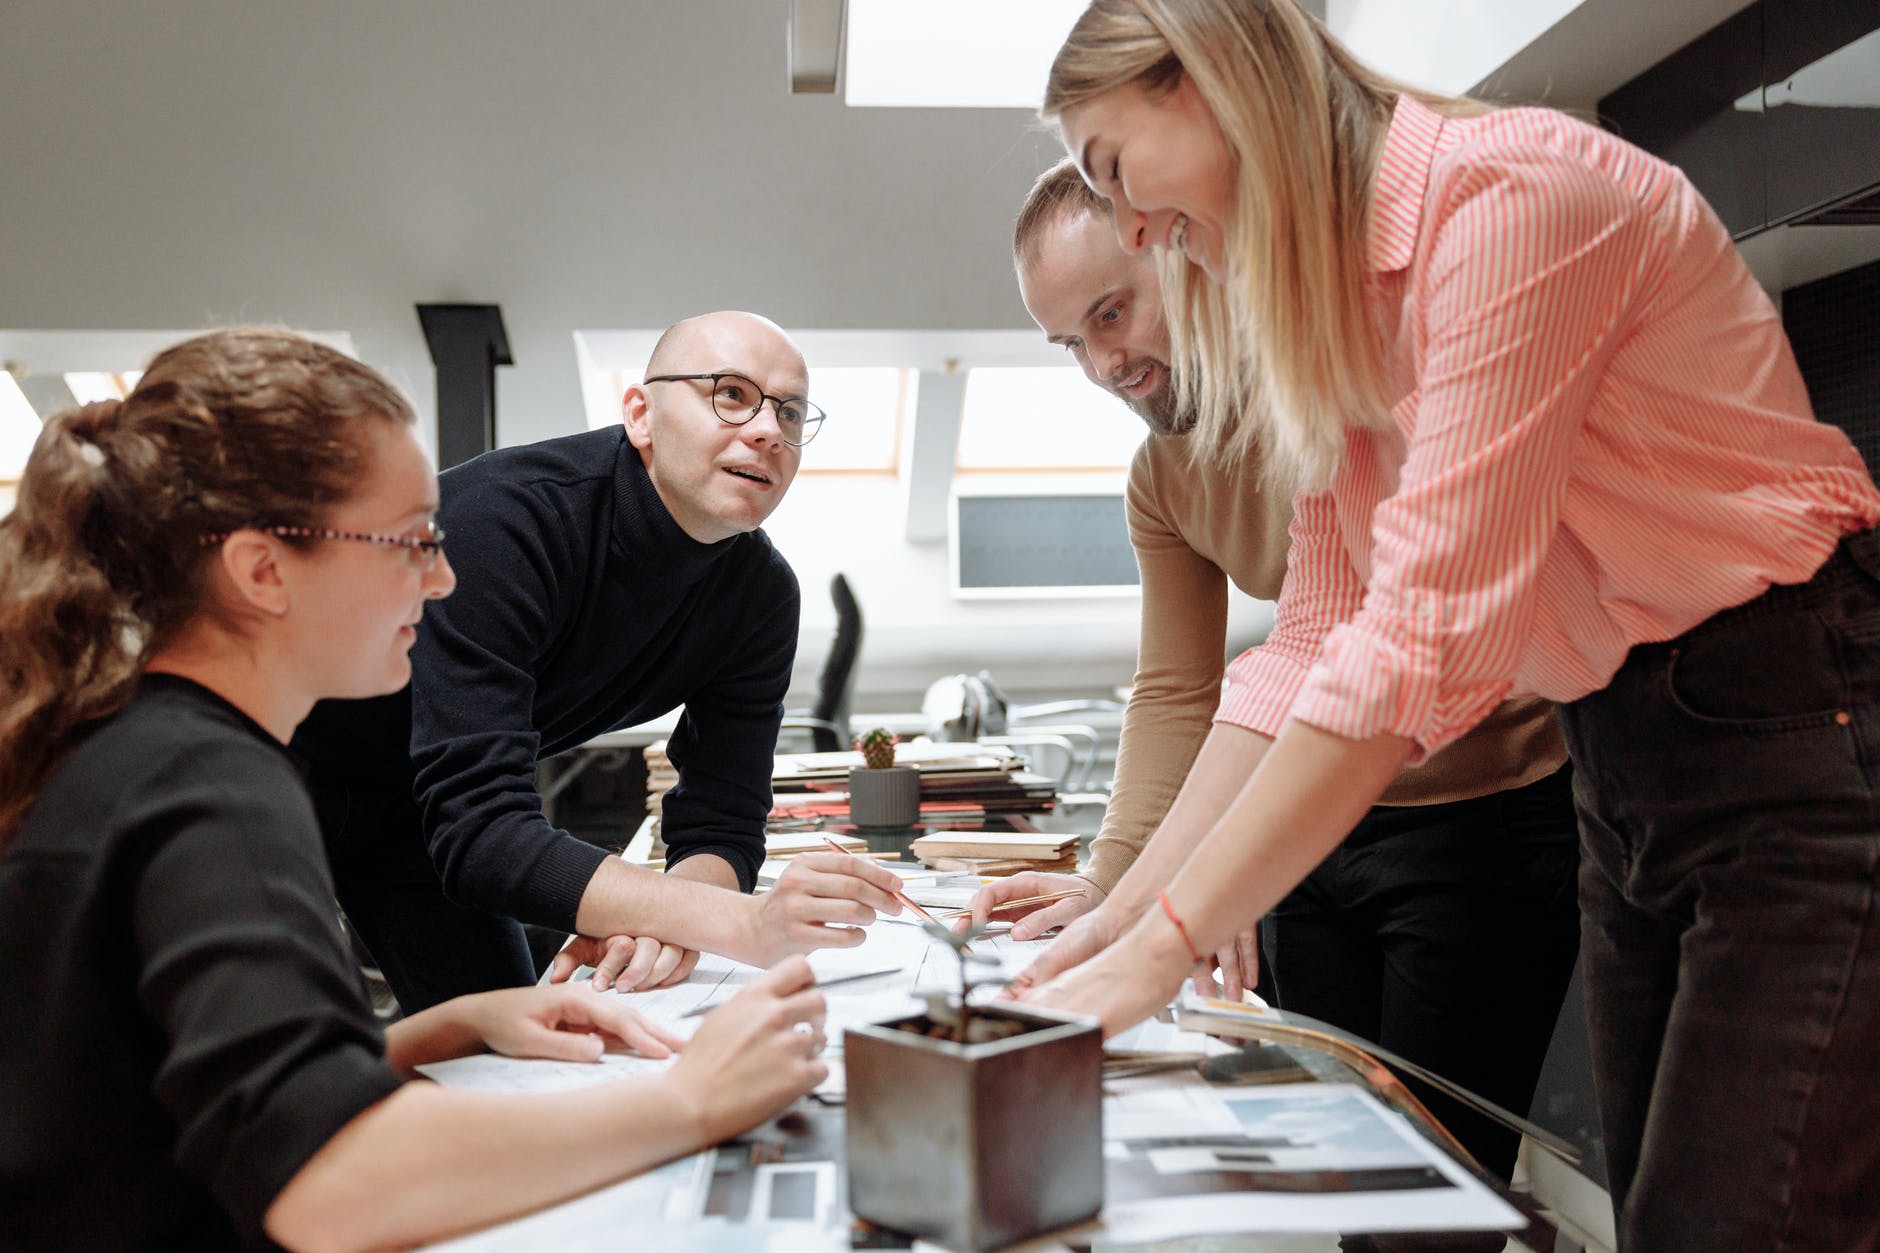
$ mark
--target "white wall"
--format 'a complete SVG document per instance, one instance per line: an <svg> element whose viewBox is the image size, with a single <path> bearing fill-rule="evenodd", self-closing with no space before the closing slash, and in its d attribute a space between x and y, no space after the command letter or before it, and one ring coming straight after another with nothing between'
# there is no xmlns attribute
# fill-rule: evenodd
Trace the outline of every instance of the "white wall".
<svg viewBox="0 0 1880 1253"><path fill-rule="evenodd" d="M1055 147L1020 111L847 110L834 98L787 95L783 0L439 0L114 4L96 0L8 0L0 81L0 329L189 328L238 318L350 330L361 353L432 405L431 370L412 305L436 300L500 303L518 365L499 374L500 440L510 444L581 429L581 403L571 336L574 328L658 326L715 307L753 307L789 327L1027 327L1008 263L1010 214Z"/></svg>

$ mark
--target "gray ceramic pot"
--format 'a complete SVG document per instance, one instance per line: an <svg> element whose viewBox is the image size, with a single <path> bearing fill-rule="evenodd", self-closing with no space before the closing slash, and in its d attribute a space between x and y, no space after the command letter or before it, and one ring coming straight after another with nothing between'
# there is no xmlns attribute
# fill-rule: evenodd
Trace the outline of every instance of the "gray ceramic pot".
<svg viewBox="0 0 1880 1253"><path fill-rule="evenodd" d="M850 770L849 783L851 820L856 826L866 828L900 828L912 825L918 817L920 792L919 771L913 766L893 766L884 768L857 767Z"/></svg>

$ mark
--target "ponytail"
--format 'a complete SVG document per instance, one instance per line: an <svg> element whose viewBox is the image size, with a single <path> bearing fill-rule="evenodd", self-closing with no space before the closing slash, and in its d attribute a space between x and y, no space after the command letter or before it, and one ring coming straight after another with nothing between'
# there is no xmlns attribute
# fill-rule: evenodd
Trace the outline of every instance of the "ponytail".
<svg viewBox="0 0 1880 1253"><path fill-rule="evenodd" d="M99 438L118 416L121 403L113 399L67 412L47 422L30 455L12 514L0 523L0 682L0 832L10 830L34 794L54 745L64 747L77 725L121 706L138 671L128 600L93 553L86 539L98 530L103 498L109 491L110 472Z"/></svg>

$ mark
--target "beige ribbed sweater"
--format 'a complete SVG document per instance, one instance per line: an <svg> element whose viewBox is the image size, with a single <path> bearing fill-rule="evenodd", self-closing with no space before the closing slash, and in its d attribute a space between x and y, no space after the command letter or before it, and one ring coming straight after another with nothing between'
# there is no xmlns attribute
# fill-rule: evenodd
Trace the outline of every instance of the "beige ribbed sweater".
<svg viewBox="0 0 1880 1253"><path fill-rule="evenodd" d="M1125 713L1111 800L1086 875L1108 892L1133 862L1173 801L1210 727L1225 671L1228 582L1256 599L1277 600L1284 573L1290 500L1260 488L1257 466L1244 461L1231 472L1190 463L1181 437L1150 436L1133 459L1127 491L1127 522L1142 574L1142 611L1138 663L1132 695ZM1533 782L1557 770L1567 757L1551 704L1531 698L1506 702L1470 734L1395 780L1381 802L1396 805L1430 804L1488 794Z"/></svg>

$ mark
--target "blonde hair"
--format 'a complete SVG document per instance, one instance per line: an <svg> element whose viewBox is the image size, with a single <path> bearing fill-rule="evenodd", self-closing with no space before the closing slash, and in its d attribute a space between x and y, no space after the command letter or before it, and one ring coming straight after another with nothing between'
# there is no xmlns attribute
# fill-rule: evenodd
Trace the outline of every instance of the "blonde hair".
<svg viewBox="0 0 1880 1253"><path fill-rule="evenodd" d="M1260 443L1266 478L1281 487L1323 488L1340 462L1350 427L1388 423L1390 404L1379 337L1367 299L1366 217L1374 168L1397 96L1408 93L1447 113L1479 111L1477 102L1417 93L1365 67L1293 0L1094 0L1071 31L1052 65L1042 113L1046 119L1127 84L1164 95L1188 75L1216 120L1236 164L1234 205L1225 226L1228 276L1218 285L1180 253L1158 255L1177 395L1196 416L1194 453L1230 465Z"/></svg>

